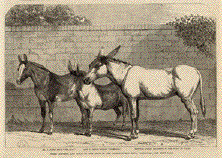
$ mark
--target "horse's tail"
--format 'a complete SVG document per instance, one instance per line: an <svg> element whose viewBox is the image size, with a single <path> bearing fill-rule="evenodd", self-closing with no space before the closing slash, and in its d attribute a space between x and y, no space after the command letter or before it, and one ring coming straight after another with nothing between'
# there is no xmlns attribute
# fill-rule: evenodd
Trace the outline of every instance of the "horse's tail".
<svg viewBox="0 0 222 158"><path fill-rule="evenodd" d="M205 117L206 113L206 110L204 100L202 90L203 92L202 85L202 77L199 71L197 71L199 75L199 79L200 77L199 81L200 93L200 104L203 116Z"/></svg>

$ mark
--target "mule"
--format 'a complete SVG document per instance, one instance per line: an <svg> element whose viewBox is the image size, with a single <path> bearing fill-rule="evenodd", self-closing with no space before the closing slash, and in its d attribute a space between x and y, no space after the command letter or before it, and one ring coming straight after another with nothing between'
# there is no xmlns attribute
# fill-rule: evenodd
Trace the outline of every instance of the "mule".
<svg viewBox="0 0 222 158"><path fill-rule="evenodd" d="M165 99L177 95L185 105L186 108L190 114L191 120L191 129L186 138L194 138L195 134L197 131L197 116L198 112L197 108L192 99L195 92L198 86L200 87L200 102L202 113L205 116L206 111L202 94L202 78L200 72L196 68L185 65L179 65L171 68L159 69L147 69L140 66L135 66L123 61L112 58L116 55L120 48L119 46L105 56L99 53L97 57L89 66L89 70L87 74L84 79L84 84L89 84L94 81L98 78L106 76L116 84L120 86L123 93L127 96L130 108L131 123L132 125L131 134L128 139L130 140L133 139L138 138L139 128L138 124L139 116L139 108L138 101L141 99Z"/></svg>
<svg viewBox="0 0 222 158"><path fill-rule="evenodd" d="M85 121L86 117L86 113L85 109L83 109L79 100L78 97L74 96L70 96L68 95L68 91L69 87L73 85L76 81L74 79L71 74L66 74L61 76L51 72L43 66L39 64L34 62L28 61L26 54L23 54L23 56L18 55L19 64L18 68L19 74L18 78L16 81L18 85L21 85L26 79L30 77L34 84L34 90L35 94L38 99L41 109L41 115L43 120L42 125L39 131L39 133L43 133L44 131L45 126L46 108L46 103L48 103L49 112L50 124L50 129L48 133L50 135L52 134L53 130L53 111L54 107L57 102L64 102L75 99L79 107L82 114L81 123L83 125Z"/></svg>
<svg viewBox="0 0 222 158"><path fill-rule="evenodd" d="M72 96L78 96L80 102L83 108L86 109L87 113L88 122L86 132L83 134L91 137L92 129L93 112L98 109L103 110L107 110L114 109L117 115L115 122L114 120L114 125L116 124L122 114L123 116L123 121L121 129L123 129L125 125L125 121L126 115L128 111L128 101L127 99L122 92L119 86L111 82L110 84L106 85L98 85L93 83L86 85L83 82L83 78L85 77L86 73L87 72L81 71L80 72L78 65L77 66L75 70L73 67L70 61L69 60L68 69L74 78L74 83L71 87L69 91L69 92ZM119 108L120 107L122 107L122 113L121 112Z"/></svg>

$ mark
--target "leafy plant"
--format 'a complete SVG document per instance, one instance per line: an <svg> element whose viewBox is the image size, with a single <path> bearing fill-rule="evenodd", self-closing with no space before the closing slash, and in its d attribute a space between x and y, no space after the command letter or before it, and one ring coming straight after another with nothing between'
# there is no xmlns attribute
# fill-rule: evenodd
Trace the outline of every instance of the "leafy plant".
<svg viewBox="0 0 222 158"><path fill-rule="evenodd" d="M176 36L182 38L184 42L185 45L189 46L193 46L197 48L200 51L204 53L208 56L214 56L215 54L215 50L214 48L216 44L216 24L215 19L211 18L209 18L197 15L196 16L192 15L188 16L185 16L180 18L176 18L175 21L169 23L167 24L173 26L176 30Z"/></svg>
<svg viewBox="0 0 222 158"><path fill-rule="evenodd" d="M10 9L5 18L6 26L26 26L47 25L52 25L56 26L63 25L89 25L92 23L87 18L75 15L74 12L69 6L65 5L16 5Z"/></svg>

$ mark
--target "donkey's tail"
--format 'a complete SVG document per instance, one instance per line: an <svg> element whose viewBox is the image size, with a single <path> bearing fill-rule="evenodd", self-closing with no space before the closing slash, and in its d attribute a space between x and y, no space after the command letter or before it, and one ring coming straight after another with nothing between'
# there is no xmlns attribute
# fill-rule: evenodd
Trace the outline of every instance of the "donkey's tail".
<svg viewBox="0 0 222 158"><path fill-rule="evenodd" d="M200 104L203 116L205 117L206 113L205 103L204 102L203 94L202 91L203 93L202 84L202 77L199 71L197 71L199 75L200 79L199 80L200 94Z"/></svg>

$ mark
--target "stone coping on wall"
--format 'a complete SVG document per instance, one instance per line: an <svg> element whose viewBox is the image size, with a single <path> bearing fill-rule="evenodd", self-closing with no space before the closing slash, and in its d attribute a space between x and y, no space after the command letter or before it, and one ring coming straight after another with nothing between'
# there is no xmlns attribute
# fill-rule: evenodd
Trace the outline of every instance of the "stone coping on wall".
<svg viewBox="0 0 222 158"><path fill-rule="evenodd" d="M131 24L123 25L120 24L116 25L100 25L82 26L70 26L72 25L59 26L57 27L48 25L44 26L6 26L5 29L6 32L23 32L48 31L88 31L106 31L125 30L160 30L158 29L165 30L172 30L174 29L170 26L165 24Z"/></svg>

